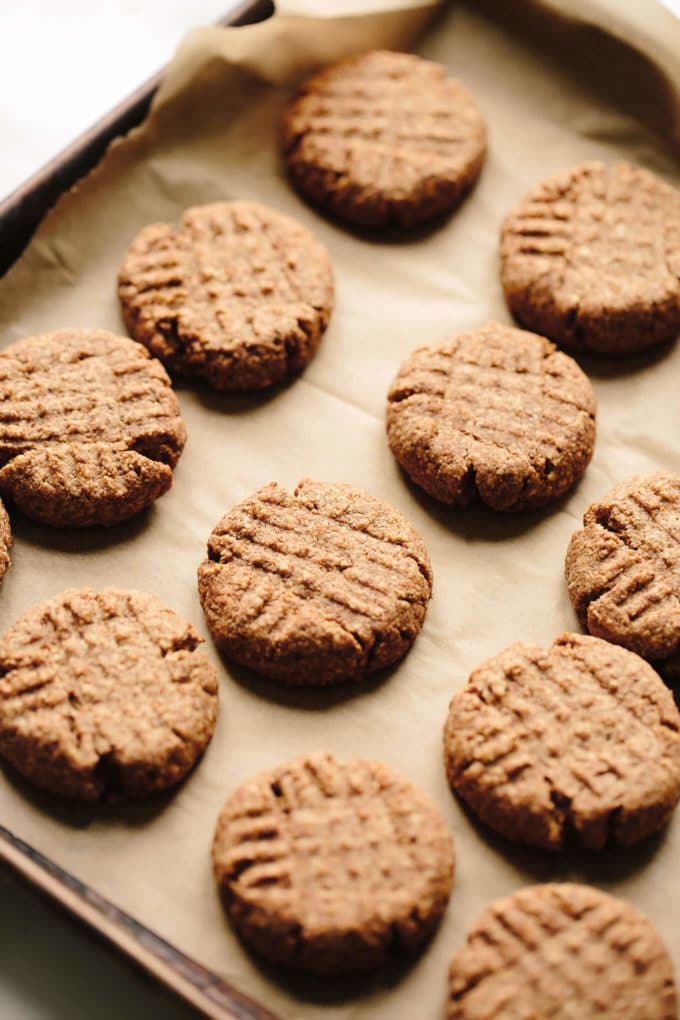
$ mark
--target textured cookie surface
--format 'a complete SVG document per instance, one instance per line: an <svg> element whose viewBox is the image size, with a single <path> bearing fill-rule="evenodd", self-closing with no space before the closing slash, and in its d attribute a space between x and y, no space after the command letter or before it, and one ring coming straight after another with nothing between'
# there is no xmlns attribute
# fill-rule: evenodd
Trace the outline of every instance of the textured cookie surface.
<svg viewBox="0 0 680 1020"><path fill-rule="evenodd" d="M2 502L0 500L0 580L3 578L10 565L10 550L12 543L12 536L9 518Z"/></svg>
<svg viewBox="0 0 680 1020"><path fill-rule="evenodd" d="M228 512L210 534L207 558L199 569L199 592L210 630L223 654L265 675L290 684L321 685L357 679L397 661L405 654L421 628L432 589L431 563L421 539L401 514L374 497L346 484L301 481L291 495L275 482L266 486Z"/></svg>
<svg viewBox="0 0 680 1020"><path fill-rule="evenodd" d="M104 331L68 329L25 339L0 352L0 492L35 520L57 526L113 525L138 513L171 488L173 469L182 451L186 435L178 403L164 368L137 343Z"/></svg>
<svg viewBox="0 0 680 1020"><path fill-rule="evenodd" d="M171 373L203 379L219 390L246 390L267 387L302 369L313 357L329 320L334 300L333 272L328 253L303 226L286 216L255 202L236 201L189 208L184 214L179 228L163 223L145 227L131 245L119 273L119 296L129 333L162 360Z"/></svg>
<svg viewBox="0 0 680 1020"><path fill-rule="evenodd" d="M99 592L68 590L29 610L0 639L0 754L36 785L66 797L89 800L112 796L140 797L176 784L187 774L211 738L217 711L217 672L201 649L195 629L150 595L109 589Z"/></svg>
<svg viewBox="0 0 680 1020"><path fill-rule="evenodd" d="M560 848L570 836L583 847L601 849L608 843L632 844L663 827L680 798L680 718L671 693L649 665L633 653L592 637L564 634L549 649L517 642L476 669L463 689L453 696L445 729L445 759L450 784L481 819L510 839L552 849Z"/></svg>
<svg viewBox="0 0 680 1020"><path fill-rule="evenodd" d="M509 897L497 901L484 912L469 933L465 944L454 956L450 970L447 1020L617 1020L677 1020L677 1001L672 962L659 935L648 920L627 903L586 885L556 883L525 888Z"/></svg>
<svg viewBox="0 0 680 1020"><path fill-rule="evenodd" d="M227 801L218 820L213 849L215 876L232 924L250 945L270 959L317 973L338 973L372 969L397 952L412 952L433 932L447 906L453 875L453 846L442 816L426 795L380 763L361 759L342 764L327 754L317 754L292 761L243 785Z"/></svg>
<svg viewBox="0 0 680 1020"><path fill-rule="evenodd" d="M454 208L478 176L485 158L486 128L476 104L460 83L447 77L444 67L410 54L382 51L375 51L330 67L309 80L292 100L285 115L283 129L284 156L291 179L307 200L336 216L357 225L411 227Z"/></svg>
<svg viewBox="0 0 680 1020"><path fill-rule="evenodd" d="M632 353L673 338L680 332L680 192L647 171L622 162L610 168L600 163L587 163L536 186L504 221L501 237L501 277L508 305L518 321L568 347L612 355Z"/></svg>
<svg viewBox="0 0 680 1020"><path fill-rule="evenodd" d="M464 507L478 498L498 511L520 511L543 506L559 498L580 478L591 458L595 436L595 397L588 379L572 359L543 337L492 322L479 331L463 334L434 347L417 349L402 365L388 393L387 436L393 454L409 476L429 494L446 503Z"/></svg>
<svg viewBox="0 0 680 1020"><path fill-rule="evenodd" d="M663 675L672 678L680 675L680 477L661 472L626 480L614 488L599 502L592 504L584 514L584 528L572 536L566 556L566 575L570 597L580 621L592 634L630 649L653 662Z"/></svg>

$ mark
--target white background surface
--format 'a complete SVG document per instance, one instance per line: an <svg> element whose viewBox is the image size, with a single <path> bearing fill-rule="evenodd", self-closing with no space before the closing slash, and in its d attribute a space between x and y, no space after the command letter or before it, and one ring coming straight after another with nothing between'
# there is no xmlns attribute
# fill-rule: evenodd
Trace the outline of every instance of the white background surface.
<svg viewBox="0 0 680 1020"><path fill-rule="evenodd" d="M237 5L233 0L60 0L4 0L0 4L0 136L3 148L0 163L0 198L6 195L170 59L186 29L215 21ZM170 999L107 952L77 932L71 924L0 873L0 1020L193 1020L197 1014Z"/></svg>
<svg viewBox="0 0 680 1020"><path fill-rule="evenodd" d="M24 0L5 3L0 4L0 136L3 140L0 167L0 196L4 196L168 60L185 30L193 25L209 23L236 5L228 0L105 0L95 4L81 0ZM0 874L0 1020L118 1020L187 1020L195 1014L168 999L103 950L80 935L58 915ZM680 14L680 0L663 0L666 5Z"/></svg>
<svg viewBox="0 0 680 1020"><path fill-rule="evenodd" d="M2 0L0 7L0 133L3 157L0 161L0 198L9 192L167 62L187 28L213 22L238 5L236 0L100 0L94 3L83 0Z"/></svg>

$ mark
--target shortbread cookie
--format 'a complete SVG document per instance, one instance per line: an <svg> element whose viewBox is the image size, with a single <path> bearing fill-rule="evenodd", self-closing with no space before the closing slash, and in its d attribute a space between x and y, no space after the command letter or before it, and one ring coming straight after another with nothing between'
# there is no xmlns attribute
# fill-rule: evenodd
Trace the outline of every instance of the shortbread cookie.
<svg viewBox="0 0 680 1020"><path fill-rule="evenodd" d="M550 504L565 494L582 475L591 459L595 436L595 398L590 382L574 361L541 336L493 323L477 331L462 334L437 346L417 349L402 365L388 392L387 433L391 450L408 475L429 494L445 503L463 507L479 499L495 510L507 512L525 511Z"/></svg>
<svg viewBox="0 0 680 1020"><path fill-rule="evenodd" d="M486 126L474 100L458 81L448 78L444 67L411 54L376 50L334 65L308 80L288 105L283 124L283 153L291 180L307 200L329 213L357 226L415 226L453 209L477 179L486 153Z"/></svg>
<svg viewBox="0 0 680 1020"><path fill-rule="evenodd" d="M326 753L300 758L258 776L243 785L228 799L218 820L213 847L214 874L232 924L246 942L268 959L320 974L336 974L374 969L393 955L413 953L434 931L446 908L451 889L454 864L452 841L440 812L424 793L379 762L358 759L342 764Z"/></svg>
<svg viewBox="0 0 680 1020"><path fill-rule="evenodd" d="M592 504L584 514L584 528L572 536L566 558L566 576L570 597L580 621L592 634L628 648L649 660L668 678L680 677L680 477L660 472L651 475L628 479L615 487L599 502Z"/></svg>
<svg viewBox="0 0 680 1020"><path fill-rule="evenodd" d="M0 492L34 520L56 526L114 525L144 510L171 487L173 470L187 438L178 403L164 368L137 343L101 330L66 329L21 340L0 353Z"/></svg>
<svg viewBox="0 0 680 1020"><path fill-rule="evenodd" d="M678 1020L677 999L671 959L663 942L651 923L628 903L586 885L553 883L525 888L490 905L473 926L463 947L454 955L450 970L447 1020L640 1020Z"/></svg>
<svg viewBox="0 0 680 1020"><path fill-rule="evenodd" d="M346 484L305 481L300 482L291 495L276 482L266 486L228 512L214 529L208 543L208 557L199 569L199 593L209 627L220 650L228 657L266 676L288 684L323 685L358 679L397 661L405 654L421 629L433 583L429 558L421 539L401 514L374 497Z"/></svg>
<svg viewBox="0 0 680 1020"><path fill-rule="evenodd" d="M534 187L503 223L501 238L501 279L509 307L519 322L570 348L612 355L629 354L669 340L680 332L680 192L646 170L622 162L610 168L600 163L586 163Z"/></svg>
<svg viewBox="0 0 680 1020"><path fill-rule="evenodd" d="M669 691L651 667L635 654L593 637L564 634L547 649L518 642L478 667L452 700L445 729L445 757L448 779L456 792L482 820L510 840L558 850L570 839L589 849L600 849L611 843L630 845L663 828L680 798L680 716Z"/></svg>
<svg viewBox="0 0 680 1020"><path fill-rule="evenodd" d="M0 580L2 580L10 565L10 550L12 543L12 536L9 518L2 502L0 500Z"/></svg>
<svg viewBox="0 0 680 1020"><path fill-rule="evenodd" d="M199 646L200 640L194 629L152 595L109 589L100 592L68 590L27 611L0 639L0 754L28 779L41 788L72 799L95 800L104 797L142 797L176 784L188 773L210 740L217 715L217 672Z"/></svg>
<svg viewBox="0 0 680 1020"><path fill-rule="evenodd" d="M163 362L172 374L203 379L218 390L251 390L270 386L303 369L313 357L328 323L334 302L333 270L327 251L299 222L256 202L234 201L188 208L178 228L162 222L144 228L132 243L119 273L119 293L126 325L131 335Z"/></svg>

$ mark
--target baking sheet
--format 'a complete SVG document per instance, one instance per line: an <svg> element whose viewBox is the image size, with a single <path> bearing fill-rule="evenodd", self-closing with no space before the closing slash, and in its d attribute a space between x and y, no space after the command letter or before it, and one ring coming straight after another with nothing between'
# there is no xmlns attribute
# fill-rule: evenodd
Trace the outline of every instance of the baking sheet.
<svg viewBox="0 0 680 1020"><path fill-rule="evenodd" d="M288 386L260 396L223 397L197 387L178 388L189 437L172 490L149 514L109 532L61 532L41 528L14 514L14 563L0 591L0 625L5 629L29 605L71 585L136 587L160 594L168 605L195 622L221 672L221 715L213 742L198 769L177 793L144 805L96 809L62 804L34 792L8 771L0 771L0 819L12 830L185 951L288 1020L440 1017L445 1003L447 961L486 902L533 881L580 878L626 897L653 918L680 968L680 895L674 867L680 851L680 816L661 836L625 853L554 856L513 847L479 828L450 795L442 766L441 733L449 698L478 663L516 639L549 643L558 632L576 627L562 575L565 547L586 506L625 475L662 468L680 473L679 347L618 364L583 360L596 388L599 415L596 454L582 484L554 511L505 519L479 509L461 513L438 506L407 484L390 455L384 436L384 401L389 382L410 349L495 318L507 322L497 271L497 229L504 214L540 177L587 158L631 158L679 184L670 146L680 127L680 29L667 10L639 0L615 15L612 1L503 5L489 0L440 13L418 49L445 64L473 91L490 125L490 154L477 189L444 227L398 243L359 239L308 209L286 184L279 161L275 130L292 77L344 52L375 45L406 46L431 14L426 7L398 13L384 0L378 14L315 19L298 12L252 28L193 32L180 52L147 124L110 151L102 167L61 202L15 268L0 283L0 336L4 345L32 332L70 325L122 329L115 288L116 269L133 235L148 221L177 218L187 204L236 197L262 200L300 219L329 247L337 272L337 306L319 353L303 376ZM381 758L432 793L454 833L458 862L455 889L445 921L427 952L406 972L348 982L318 982L256 963L231 934L214 890L208 855L215 818L227 794L249 775L300 753L320 749ZM420 531L433 559L435 591L423 631L404 663L374 683L355 690L282 692L218 660L203 623L194 580L209 532L224 510L271 479L292 487L303 476L355 482L400 508ZM607 23L639 48L634 53L601 32ZM562 21L559 6L579 14L579 22ZM667 137L665 145L638 118Z"/></svg>

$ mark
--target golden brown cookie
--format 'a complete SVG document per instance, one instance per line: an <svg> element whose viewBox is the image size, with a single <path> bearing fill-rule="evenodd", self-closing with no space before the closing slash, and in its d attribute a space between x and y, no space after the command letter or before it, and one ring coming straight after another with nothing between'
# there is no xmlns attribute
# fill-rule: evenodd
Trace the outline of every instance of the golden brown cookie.
<svg viewBox="0 0 680 1020"><path fill-rule="evenodd" d="M28 516L40 522L56 526L114 525L139 513L167 491L172 483L172 471L183 449L186 434L178 403L164 368L137 343L101 330L65 329L19 341L0 353L0 399L3 409L0 425L0 494L13 500Z"/></svg>
<svg viewBox="0 0 680 1020"><path fill-rule="evenodd" d="M0 639L0 754L28 779L41 788L72 799L95 800L104 797L141 797L177 784L189 772L211 739L217 713L217 672L199 646L200 640L193 628L153 596L138 592L82 589L66 591L30 609Z"/></svg>
<svg viewBox="0 0 680 1020"><path fill-rule="evenodd" d="M595 398L590 382L575 362L543 337L493 322L475 332L462 334L437 346L417 349L402 365L388 392L387 431L389 445L398 462L415 483L441 502L464 507L478 499L497 511L516 512L538 508L557 500L579 480L591 459L595 437Z"/></svg>
<svg viewBox="0 0 680 1020"><path fill-rule="evenodd" d="M496 901L482 914L453 958L450 970L447 1020L619 1020L678 1020L673 966L665 945L651 923L628 903L586 885L552 883L521 889L513 895Z"/></svg>
<svg viewBox="0 0 680 1020"><path fill-rule="evenodd" d="M600 163L586 163L535 186L505 220L501 234L501 278L508 305L519 322L569 348L611 355L629 354L674 338L680 331L680 192L646 170L622 162L610 168Z"/></svg>
<svg viewBox="0 0 680 1020"><path fill-rule="evenodd" d="M375 50L331 66L307 81L294 97L286 110L283 126L283 152L290 179L306 199L327 212L354 225L412 227L453 209L479 176L486 152L486 127L474 100L458 81L448 78L444 67L411 54Z"/></svg>
<svg viewBox="0 0 680 1020"><path fill-rule="evenodd" d="M652 662L668 678L680 677L680 477L660 472L632 478L619 484L600 501L591 505L584 515L584 528L573 535L566 555L566 577L571 600L580 621L592 634L628 648Z"/></svg>
<svg viewBox="0 0 680 1020"><path fill-rule="evenodd" d="M454 862L452 839L436 805L411 783L378 762L358 759L343 764L327 753L298 758L242 785L227 801L218 820L213 847L214 874L232 925L250 946L269 959L319 974L337 974L374 969L394 955L413 953L435 930L446 908L452 885Z"/></svg>
<svg viewBox="0 0 680 1020"><path fill-rule="evenodd" d="M630 845L663 828L680 798L680 716L670 693L654 670L635 654L593 637L563 634L547 649L517 642L475 669L465 686L452 698L445 729L445 762L450 785L484 822L511 840L550 849L561 849L570 838L587 849L600 849L611 843Z"/></svg>
<svg viewBox="0 0 680 1020"><path fill-rule="evenodd" d="M303 369L313 357L328 323L334 302L333 270L327 251L299 222L256 202L236 201L193 207L185 211L179 228L164 223L147 226L134 240L119 272L119 294L128 331L162 361L172 374L203 379L218 390L247 390L268 387Z"/></svg>
<svg viewBox="0 0 680 1020"><path fill-rule="evenodd" d="M0 582L8 570L11 562L10 555L10 550L12 543L12 536L9 518L2 502L0 500Z"/></svg>
<svg viewBox="0 0 680 1020"><path fill-rule="evenodd" d="M433 584L428 554L419 536L401 514L376 498L346 484L318 482L307 479L300 482L291 495L277 483L269 484L228 512L213 530L208 543L208 557L199 568L199 593L209 627L220 650L231 659L285 684L318 686L358 679L396 662L407 652L422 626Z"/></svg>

